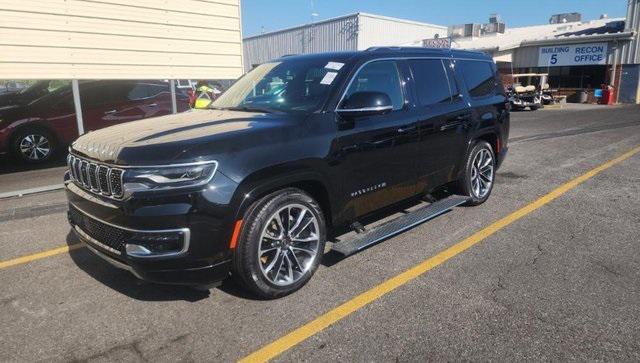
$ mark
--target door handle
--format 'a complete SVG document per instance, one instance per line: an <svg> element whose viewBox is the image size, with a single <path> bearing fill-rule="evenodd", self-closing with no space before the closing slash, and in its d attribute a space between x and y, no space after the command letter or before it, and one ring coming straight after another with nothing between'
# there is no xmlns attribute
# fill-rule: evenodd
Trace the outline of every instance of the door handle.
<svg viewBox="0 0 640 363"><path fill-rule="evenodd" d="M148 105L150 107L156 107L159 105L157 103L153 103Z"/></svg>
<svg viewBox="0 0 640 363"><path fill-rule="evenodd" d="M454 129L458 127L458 126L463 123L460 121L450 121L440 127L440 131L445 131L450 129Z"/></svg>
<svg viewBox="0 0 640 363"><path fill-rule="evenodd" d="M414 131L418 128L414 125L410 126L407 126L398 128L397 131L399 133L407 133L413 131Z"/></svg>
<svg viewBox="0 0 640 363"><path fill-rule="evenodd" d="M104 112L105 115L113 114L117 112L117 110L115 109L112 110Z"/></svg>
<svg viewBox="0 0 640 363"><path fill-rule="evenodd" d="M461 114L463 115L459 115L454 119L457 121L468 121L472 118L472 114Z"/></svg>

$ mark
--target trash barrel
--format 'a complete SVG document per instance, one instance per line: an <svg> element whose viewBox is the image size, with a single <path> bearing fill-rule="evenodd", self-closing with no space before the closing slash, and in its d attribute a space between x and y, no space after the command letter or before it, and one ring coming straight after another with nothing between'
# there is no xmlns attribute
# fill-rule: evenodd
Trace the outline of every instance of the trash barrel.
<svg viewBox="0 0 640 363"><path fill-rule="evenodd" d="M578 103L587 103L588 99L588 95L587 91L583 90L581 90L576 93L576 98L578 99Z"/></svg>

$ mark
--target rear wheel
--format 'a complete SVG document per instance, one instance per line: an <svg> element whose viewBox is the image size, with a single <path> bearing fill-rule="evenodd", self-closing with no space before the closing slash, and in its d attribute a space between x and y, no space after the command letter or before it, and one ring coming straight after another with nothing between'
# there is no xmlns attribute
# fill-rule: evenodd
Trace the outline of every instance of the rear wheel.
<svg viewBox="0 0 640 363"><path fill-rule="evenodd" d="M488 142L479 140L472 148L467 158L463 175L457 183L457 189L462 194L470 197L470 201L466 204L473 206L482 204L488 199L492 191L494 182L496 165L495 156L492 147Z"/></svg>
<svg viewBox="0 0 640 363"><path fill-rule="evenodd" d="M24 162L36 164L48 161L52 156L56 149L55 139L51 133L42 129L25 129L17 132L13 139L13 155Z"/></svg>
<svg viewBox="0 0 640 363"><path fill-rule="evenodd" d="M241 234L235 253L233 276L248 290L259 297L268 299L277 298L292 293L306 284L318 268L324 249L326 237L326 228L322 212L317 202L301 190L290 188L269 195L255 203L249 209L244 219L246 223Z"/></svg>

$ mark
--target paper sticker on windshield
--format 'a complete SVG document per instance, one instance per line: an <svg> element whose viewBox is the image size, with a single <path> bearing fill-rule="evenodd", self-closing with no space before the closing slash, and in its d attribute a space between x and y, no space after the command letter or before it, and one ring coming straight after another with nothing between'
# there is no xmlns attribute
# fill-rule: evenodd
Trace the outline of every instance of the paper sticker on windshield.
<svg viewBox="0 0 640 363"><path fill-rule="evenodd" d="M334 80L338 74L337 72L328 72L321 81L320 84L326 85L330 85Z"/></svg>
<svg viewBox="0 0 640 363"><path fill-rule="evenodd" d="M325 68L328 69L339 71L344 65L344 63L334 62L328 62Z"/></svg>

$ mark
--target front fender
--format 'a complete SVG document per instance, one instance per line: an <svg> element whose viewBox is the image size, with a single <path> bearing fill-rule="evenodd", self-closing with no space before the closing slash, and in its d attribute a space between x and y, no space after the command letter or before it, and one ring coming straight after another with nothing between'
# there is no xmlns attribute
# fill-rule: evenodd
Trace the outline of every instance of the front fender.
<svg viewBox="0 0 640 363"><path fill-rule="evenodd" d="M336 194L335 186L330 182L328 177L317 169L313 168L308 165L292 165L288 164L265 168L255 172L243 179L239 185L233 198L234 204L239 206L236 210L236 220L241 219L250 205L271 192L288 187L295 186L307 183L313 183L317 185L321 185L326 191L330 205L334 205L334 197Z"/></svg>

